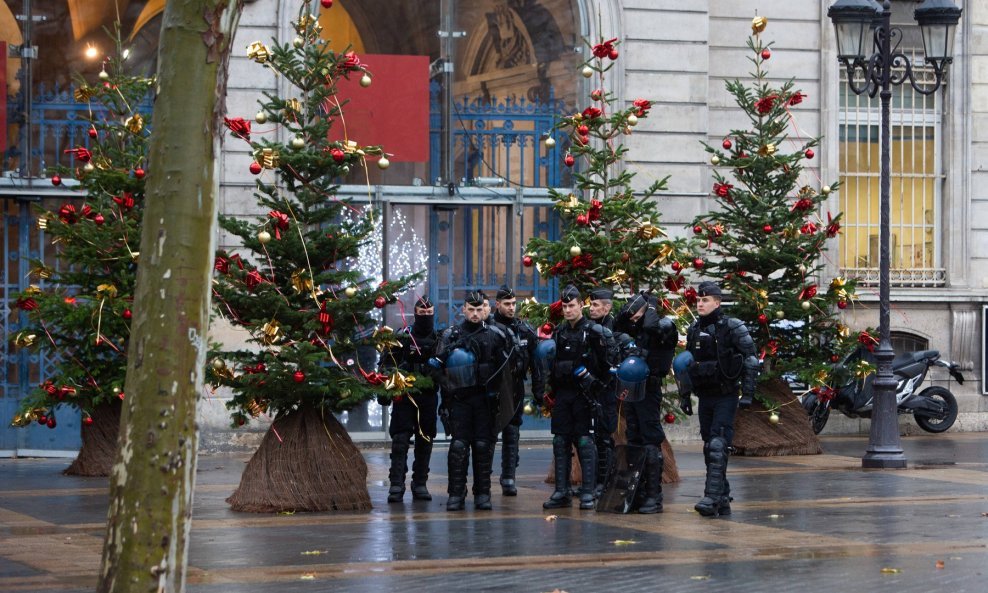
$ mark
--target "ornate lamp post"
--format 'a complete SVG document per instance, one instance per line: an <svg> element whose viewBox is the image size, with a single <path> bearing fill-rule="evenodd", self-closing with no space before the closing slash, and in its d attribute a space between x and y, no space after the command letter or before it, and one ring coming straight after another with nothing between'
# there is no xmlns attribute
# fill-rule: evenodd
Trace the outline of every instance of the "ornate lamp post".
<svg viewBox="0 0 988 593"><path fill-rule="evenodd" d="M890 340L890 115L891 86L909 83L915 91L923 95L931 95L941 88L947 66L952 62L954 33L962 11L949 0L925 0L915 9L914 16L921 29L926 61L934 70L935 78L933 85L921 86L915 80L910 59L898 49L902 39L902 30L891 27L891 3L887 0L880 4L874 0L838 0L827 10L836 30L839 61L847 68L849 88L856 94L880 95L881 105L880 216L880 312L879 327L880 341L877 353L877 373L873 383L874 401L868 448L862 460L864 468L906 468L906 459L900 444L895 393L897 385L891 366L894 356ZM868 37L872 38L872 54L866 55ZM863 76L863 82L856 84L855 75L859 71Z"/></svg>

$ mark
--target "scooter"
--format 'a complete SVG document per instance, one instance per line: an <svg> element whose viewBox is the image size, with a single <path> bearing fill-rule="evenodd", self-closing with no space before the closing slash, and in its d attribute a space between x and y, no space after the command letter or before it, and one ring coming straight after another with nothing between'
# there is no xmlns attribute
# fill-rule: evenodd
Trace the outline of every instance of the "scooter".
<svg viewBox="0 0 988 593"><path fill-rule="evenodd" d="M898 383L896 391L897 410L899 414L912 414L920 428L931 433L942 433L949 429L957 419L958 405L955 397L946 387L932 386L919 390L931 366L943 367L958 383L963 384L964 378L956 363L941 360L939 350L925 350L906 353L897 356L892 363L892 372ZM854 371L860 361L875 363L875 355L865 348L858 348L843 361L837 364L834 371L835 385L809 391L802 397L802 404L809 417L812 428L817 435L821 432L827 423L831 409L835 409L851 418L870 418L874 396L872 384L875 373L871 373L861 379Z"/></svg>

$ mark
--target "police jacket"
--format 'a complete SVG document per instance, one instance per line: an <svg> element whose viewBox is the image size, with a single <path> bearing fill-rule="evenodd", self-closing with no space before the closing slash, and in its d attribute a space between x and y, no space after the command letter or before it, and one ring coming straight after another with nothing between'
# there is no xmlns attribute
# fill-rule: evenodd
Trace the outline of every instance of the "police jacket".
<svg viewBox="0 0 988 593"><path fill-rule="evenodd" d="M760 365L757 357L755 345L744 323L738 319L726 316L719 308L707 315L699 317L687 330L687 348L694 358L689 368L690 378L697 396L737 396L739 384L744 396L754 395Z"/></svg>
<svg viewBox="0 0 988 593"><path fill-rule="evenodd" d="M525 321L517 318L507 318L495 312L494 318L496 322L506 327L510 330L515 342L514 364L517 371L515 375L518 385L517 393L522 394L525 374L530 372L532 380L532 393L541 395L544 391L545 379L540 367L535 363L535 351L539 341L537 333L531 325Z"/></svg>
<svg viewBox="0 0 988 593"><path fill-rule="evenodd" d="M646 306L645 313L635 323L630 320L631 315L625 306L619 314L615 323L615 332L627 334L634 340L635 345L639 350L638 355L643 357L647 362L651 376L660 377L666 376L670 369L678 341L678 331L671 319L659 313L653 303L649 302Z"/></svg>
<svg viewBox="0 0 988 593"><path fill-rule="evenodd" d="M401 345L391 350L396 367L404 371L417 373L431 377L435 380L439 377L435 367L429 364L429 360L435 356L439 341L439 335L432 329L421 331L413 325L399 330L397 337Z"/></svg>
<svg viewBox="0 0 988 593"><path fill-rule="evenodd" d="M554 333L556 345L556 356L549 382L553 389L581 389L581 382L574 376L574 372L581 366L586 368L597 381L608 381L610 369L618 364L619 354L612 332L603 326L584 317L574 325L565 320L558 324ZM582 381L582 389L592 390L589 381Z"/></svg>
<svg viewBox="0 0 988 593"><path fill-rule="evenodd" d="M503 328L485 321L474 323L464 320L458 324L449 327L440 334L435 357L441 367L445 366L447 359L455 349L462 349L471 354L474 360L473 377L470 385L452 384L447 372L440 381L444 394L473 393L484 393L496 384L496 380L510 362L511 340Z"/></svg>

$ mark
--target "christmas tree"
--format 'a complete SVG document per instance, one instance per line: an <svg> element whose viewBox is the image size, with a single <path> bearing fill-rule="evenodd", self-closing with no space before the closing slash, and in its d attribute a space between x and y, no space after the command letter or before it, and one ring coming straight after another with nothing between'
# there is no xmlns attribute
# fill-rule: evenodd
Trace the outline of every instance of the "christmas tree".
<svg viewBox="0 0 988 593"><path fill-rule="evenodd" d="M250 145L254 158L249 171L258 176L255 195L263 216L253 220L221 216L220 226L243 241L236 253L218 252L215 265L214 303L220 315L247 332L247 347L214 351L208 371L212 384L231 388L234 425L243 425L264 412L275 419L244 473L240 486L228 500L234 509L258 512L293 510L369 510L365 461L334 414L349 410L372 398L397 396L426 382L424 378L395 371L389 376L376 371L377 352L386 352L398 342L390 328L379 325L380 312L418 276L371 282L356 269L358 251L380 221L378 209L360 208L334 197L334 180L375 158L378 168L389 166L381 147L361 146L352 140L333 140L330 132L342 109L336 98L338 85L354 77L364 87L372 82L366 68L353 52L335 53L321 37L318 20L303 8L294 24L298 36L290 43L267 46L257 41L248 48L248 57L274 71L297 89L297 97L265 96L255 122L269 127L257 132L244 118L226 118L231 135ZM277 141L278 131L288 142Z"/></svg>
<svg viewBox="0 0 988 593"><path fill-rule="evenodd" d="M765 382L775 379L771 392L788 391L778 377L786 377L818 390L827 387L832 365L857 342L838 320L837 310L846 308L854 299L855 282L838 276L821 285L822 257L828 241L840 232L840 214L821 213L829 196L839 185L805 182L804 162L812 159L820 138L801 139L793 113L807 96L795 88L793 80L776 87L769 83L766 64L772 57L772 44L764 42L761 35L768 19L755 17L747 44L754 69L750 84L730 80L725 86L752 126L748 129L732 129L720 147L705 145L712 165L730 169L732 180L715 168L713 190L718 209L695 219L692 229L696 236L706 240L710 275L722 281L726 293L734 296L728 313L746 322L764 363L763 388L758 397L770 422L779 424L779 411L795 412L791 393L780 398L767 394Z"/></svg>
<svg viewBox="0 0 988 593"><path fill-rule="evenodd" d="M66 470L67 474L102 476L110 473L116 447L127 362L127 354L144 197L144 166L149 140L148 122L139 109L145 108L153 87L152 79L130 76L124 72L118 36L116 57L107 59L96 83L80 80L74 93L76 101L88 105L88 146L76 146L64 152L71 153L75 168L59 167L50 178L54 185L69 185L71 177L85 194L84 202L67 201L56 212L42 211L37 222L55 249L55 261L32 261L32 274L38 282L17 297L16 306L25 313L29 324L15 336L15 345L41 347L52 361L51 373L22 403L12 423L22 427L34 421L55 429L59 407L79 408L82 415L82 447L76 460Z"/></svg>
<svg viewBox="0 0 988 593"><path fill-rule="evenodd" d="M617 106L618 98L606 88L607 74L619 57L619 41L611 38L589 46L592 56L582 67L582 75L595 81L587 105L581 112L559 118L552 135L544 141L548 149L556 147L555 135L564 138L569 146L562 158L565 165L574 169L575 189L570 192L549 189L562 227L559 239L554 241L536 237L529 241L523 260L524 267L535 266L541 276L558 280L559 286L574 285L585 295L597 287L610 288L618 299L614 312L621 301L645 289L655 297L660 313L672 316L683 329L688 322L688 288L684 272L693 267L702 269L705 263L692 255L693 246L685 238L671 239L660 223L661 216L656 195L666 187L668 177L655 181L637 193L633 186L634 173L622 165L629 149L621 143L650 112L651 101L639 97L624 107ZM547 306L530 299L522 304L521 314L540 326L543 335L550 336L554 324L561 319L561 303L557 301ZM670 396L663 401L666 422L673 423L680 414L673 390L667 390ZM676 475L674 458L669 449L666 453L667 465L664 475L668 478Z"/></svg>

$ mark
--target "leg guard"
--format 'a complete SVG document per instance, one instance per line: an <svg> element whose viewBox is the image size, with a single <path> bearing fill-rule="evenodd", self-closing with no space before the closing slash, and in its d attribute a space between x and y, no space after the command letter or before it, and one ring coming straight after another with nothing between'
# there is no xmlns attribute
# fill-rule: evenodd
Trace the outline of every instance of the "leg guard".
<svg viewBox="0 0 988 593"><path fill-rule="evenodd" d="M502 435L502 456L501 454L502 468L500 482L503 496L517 496L517 490L515 480L519 457L520 427L510 424L504 428Z"/></svg>
<svg viewBox="0 0 988 593"><path fill-rule="evenodd" d="M727 485L726 472L728 460L728 449L727 442L723 437L717 436L712 438L709 444L709 449L704 496L693 508L703 516L715 516L720 514L721 504L727 492Z"/></svg>
<svg viewBox="0 0 988 593"><path fill-rule="evenodd" d="M407 470L407 459L409 448L409 443L412 435L407 433L400 433L395 436L392 443L391 456L391 464L389 472L389 476L390 486L387 500L390 503L402 502L405 489L405 478Z"/></svg>
<svg viewBox="0 0 988 593"><path fill-rule="evenodd" d="M555 490L549 499L543 504L543 508L548 509L571 507L570 488L569 479L570 475L571 445L569 439L561 435L553 435L553 459L555 479Z"/></svg>
<svg viewBox="0 0 988 593"><path fill-rule="evenodd" d="M614 467L614 440L609 436L604 436L596 439L597 455L598 459L596 477L595 497L599 498L603 491Z"/></svg>
<svg viewBox="0 0 988 593"><path fill-rule="evenodd" d="M414 500L432 500L432 496L428 491L426 484L430 468L430 463L433 445L431 441L426 440L418 435L415 440L414 453L414 461L412 467L412 494Z"/></svg>
<svg viewBox="0 0 988 593"><path fill-rule="evenodd" d="M578 442L577 449L582 475L582 481L580 491L580 509L586 510L590 510L594 508L594 491L596 484L596 472L598 463L596 446L591 436L581 436Z"/></svg>
<svg viewBox="0 0 988 593"><path fill-rule="evenodd" d="M648 514L661 513L663 510L661 481L664 459L660 447L648 444L645 448L645 455L644 476L645 480L644 497L638 510L639 513Z"/></svg>
<svg viewBox="0 0 988 593"><path fill-rule="evenodd" d="M466 441L458 440L453 440L449 447L448 460L448 490L449 498L447 504L447 511L456 511L463 510L466 493L466 483L469 459L469 445Z"/></svg>
<svg viewBox="0 0 988 593"><path fill-rule="evenodd" d="M479 440L473 442L473 492L475 499L475 509L480 510L491 510L491 476L493 463L494 445L492 441Z"/></svg>

